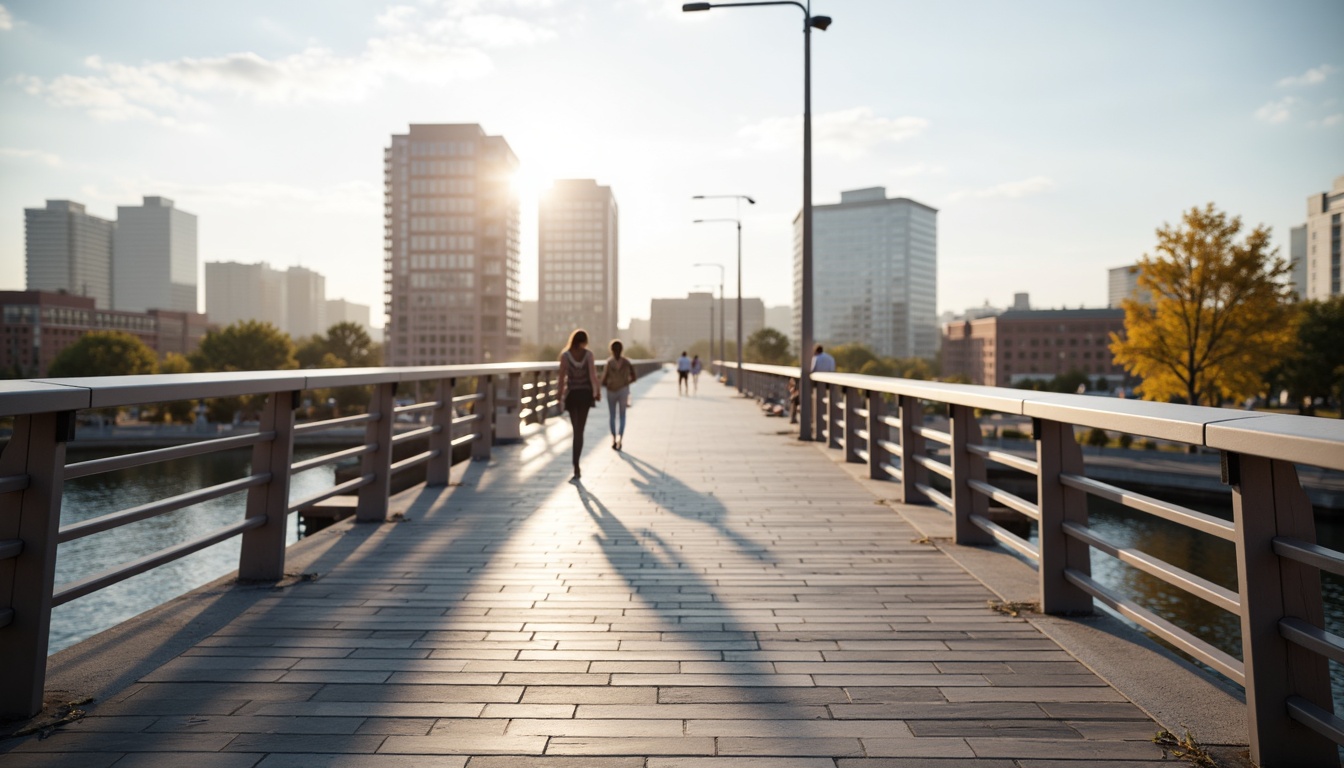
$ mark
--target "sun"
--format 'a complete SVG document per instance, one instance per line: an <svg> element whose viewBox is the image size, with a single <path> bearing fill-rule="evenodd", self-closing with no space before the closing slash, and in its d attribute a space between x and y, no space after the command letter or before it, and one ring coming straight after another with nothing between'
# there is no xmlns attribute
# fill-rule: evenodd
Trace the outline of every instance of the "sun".
<svg viewBox="0 0 1344 768"><path fill-rule="evenodd" d="M529 167L520 165L514 172L509 180L510 189L520 201L537 201L551 184L551 179L544 177Z"/></svg>

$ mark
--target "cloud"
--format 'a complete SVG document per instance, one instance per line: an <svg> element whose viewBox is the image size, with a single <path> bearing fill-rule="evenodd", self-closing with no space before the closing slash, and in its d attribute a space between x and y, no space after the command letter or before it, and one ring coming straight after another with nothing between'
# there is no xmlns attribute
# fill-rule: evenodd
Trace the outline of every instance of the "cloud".
<svg viewBox="0 0 1344 768"><path fill-rule="evenodd" d="M930 176L943 174L947 171L944 166L919 162L914 164L894 169L892 173L898 177Z"/></svg>
<svg viewBox="0 0 1344 768"><path fill-rule="evenodd" d="M13 16L4 5L0 5L0 31L9 31L13 29L14 25Z"/></svg>
<svg viewBox="0 0 1344 768"><path fill-rule="evenodd" d="M1297 102L1296 98L1290 96L1279 100L1269 102L1261 106L1254 114L1257 119L1272 124L1280 124L1288 121L1291 117L1291 107Z"/></svg>
<svg viewBox="0 0 1344 768"><path fill-rule="evenodd" d="M1336 113L1319 119L1308 122L1308 127L1313 128L1333 127L1339 125L1344 124L1344 113Z"/></svg>
<svg viewBox="0 0 1344 768"><path fill-rule="evenodd" d="M134 200L145 194L167 196L183 209L196 213L203 209L287 209L338 214L364 215L381 204L383 193L381 185L362 181L351 181L316 187L271 182L241 181L216 184L196 184L158 179L122 179L112 189L88 185L80 190L85 199L124 204L126 200Z"/></svg>
<svg viewBox="0 0 1344 768"><path fill-rule="evenodd" d="M875 115L870 107L856 107L849 109L815 115L813 123L814 148L820 152L834 155L846 160L857 159L883 143L895 143L918 136L929 126L929 120L917 117L886 118ZM802 130L800 116L770 118L740 128L737 135L754 143L757 149L771 151L796 148L799 144Z"/></svg>
<svg viewBox="0 0 1344 768"><path fill-rule="evenodd" d="M63 163L61 157L55 154L37 150L6 147L0 147L0 158L5 158L37 162L52 167L60 167Z"/></svg>
<svg viewBox="0 0 1344 768"><path fill-rule="evenodd" d="M1323 64L1318 67L1309 69L1300 75L1286 77L1278 81L1277 87L1299 87L1316 85L1325 82L1330 75L1338 70L1329 64Z"/></svg>
<svg viewBox="0 0 1344 768"><path fill-rule="evenodd" d="M538 43L556 36L551 26L506 13L511 8L537 8L545 0L515 0L490 3L489 12L477 12L478 3L465 0L453 3L391 6L376 18L382 32L368 39L362 51L348 56L315 44L292 54L270 58L251 52L237 52L215 57L190 57L131 65L104 61L96 56L85 59L86 74L66 74L47 79L24 75L13 78L25 91L57 106L82 109L94 119L104 121L143 120L178 128L203 128L200 116L210 112L210 96L228 95L266 104L288 104L314 101L359 102L392 79L436 86L483 76L493 70L493 62L484 49L514 47Z"/></svg>
<svg viewBox="0 0 1344 768"><path fill-rule="evenodd" d="M947 197L948 202L965 199L1017 199L1045 192L1055 186L1054 181L1045 176L1035 176L1020 181L1006 182L989 187L979 189L954 192Z"/></svg>

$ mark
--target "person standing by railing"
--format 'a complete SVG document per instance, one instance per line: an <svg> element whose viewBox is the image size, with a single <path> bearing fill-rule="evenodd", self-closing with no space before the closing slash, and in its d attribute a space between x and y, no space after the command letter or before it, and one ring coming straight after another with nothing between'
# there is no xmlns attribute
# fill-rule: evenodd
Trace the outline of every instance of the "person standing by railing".
<svg viewBox="0 0 1344 768"><path fill-rule="evenodd" d="M635 370L629 359L623 357L623 343L619 340L614 340L609 344L612 355L605 363L602 381L607 390L609 415L609 423L613 441L612 446L614 450L620 451L623 447L623 436L626 420L626 410L629 404L629 387L636 378Z"/></svg>
<svg viewBox="0 0 1344 768"><path fill-rule="evenodd" d="M559 383L560 397L565 409L569 412L573 429L573 480L581 479L580 462L588 412L601 398L594 356L587 348L589 337L584 329L577 329L572 332L566 348L561 354L559 360Z"/></svg>

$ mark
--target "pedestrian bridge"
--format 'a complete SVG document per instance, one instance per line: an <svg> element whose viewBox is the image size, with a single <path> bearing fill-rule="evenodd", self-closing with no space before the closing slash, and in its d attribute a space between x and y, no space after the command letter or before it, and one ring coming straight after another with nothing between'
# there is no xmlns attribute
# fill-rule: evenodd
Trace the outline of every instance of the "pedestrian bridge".
<svg viewBox="0 0 1344 768"><path fill-rule="evenodd" d="M570 482L569 423L555 415L554 364L0 383L0 414L15 417L0 467L0 699L11 716L29 717L31 735L0 741L4 766L588 766L593 768L947 766L1169 765L1153 734L1165 728L1269 765L1334 765L1341 733L1326 663L1344 656L1344 640L1325 630L1319 572L1343 573L1341 554L1315 544L1314 522L1294 465L1344 469L1344 433L1330 421L836 374L817 375L817 443L800 442L785 419L765 418L754 400L704 378L695 397L678 397L675 378L649 365L635 388L623 453L611 450L602 405L589 422L582 482ZM67 465L63 453L78 408L268 393L256 433ZM1233 509L1231 521L1088 479L1074 425L1123 431L1222 451ZM240 572L47 659L50 608L234 535L243 538ZM75 525L58 525L62 479L241 445L254 451L250 476ZM56 545L213 497L247 492L245 519L76 584L53 584ZM1239 586L1231 590L1140 551L1113 546L1088 526L1087 496L1096 494L1236 544ZM1229 655L1089 575L1095 554L1118 559L1241 618L1243 653ZM295 422L299 392L340 385L371 387L367 414ZM358 515L284 547L285 520L340 493L356 494ZM1032 418L1036 457L985 446L978 423L990 410ZM292 461L294 433L351 425L367 429L363 443L313 460ZM289 499L290 473L358 457L359 474L307 499ZM1120 613L1222 675L1221 683L1098 612L1096 604ZM749 366L740 383L748 394L773 395L794 369ZM1035 477L1035 501L990 485L989 465ZM422 466L428 482L392 494L394 476ZM1036 534L1012 534L1000 513L1023 515ZM399 433L388 414L423 416ZM452 464L455 446L475 459Z"/></svg>

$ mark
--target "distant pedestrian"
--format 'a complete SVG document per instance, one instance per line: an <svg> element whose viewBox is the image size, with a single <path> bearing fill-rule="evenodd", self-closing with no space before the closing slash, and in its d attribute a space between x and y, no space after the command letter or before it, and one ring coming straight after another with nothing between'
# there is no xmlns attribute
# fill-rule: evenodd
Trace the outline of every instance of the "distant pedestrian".
<svg viewBox="0 0 1344 768"><path fill-rule="evenodd" d="M703 370L703 365L697 353L692 359L690 372L693 386L694 393L698 395L698 379Z"/></svg>
<svg viewBox="0 0 1344 768"><path fill-rule="evenodd" d="M559 394L565 410L569 412L573 428L573 480L581 479L580 462L588 412L601 398L594 356L587 348L588 334L583 329L577 329L571 333L566 349L561 353L559 360Z"/></svg>
<svg viewBox="0 0 1344 768"><path fill-rule="evenodd" d="M677 363L678 381L678 395L689 394L689 383L688 379L691 369L691 360L687 355L686 351L682 351Z"/></svg>
<svg viewBox="0 0 1344 768"><path fill-rule="evenodd" d="M836 362L833 356L825 352L821 344L816 344L811 370L815 373L828 372L836 372Z"/></svg>
<svg viewBox="0 0 1344 768"><path fill-rule="evenodd" d="M623 343L619 340L613 340L610 345L612 355L606 362L601 382L607 390L609 415L609 424L613 442L613 449L619 451L623 449L623 436L626 420L626 410L629 404L629 388L636 378L633 365L628 358L623 357Z"/></svg>

